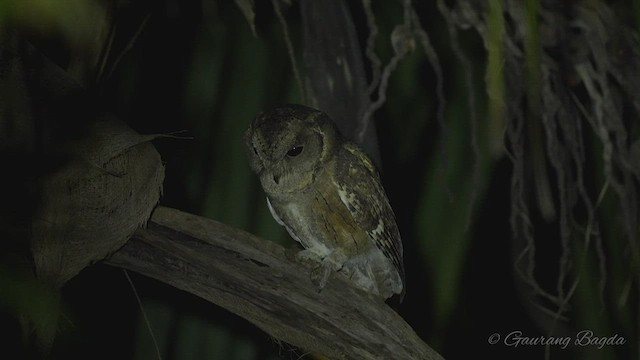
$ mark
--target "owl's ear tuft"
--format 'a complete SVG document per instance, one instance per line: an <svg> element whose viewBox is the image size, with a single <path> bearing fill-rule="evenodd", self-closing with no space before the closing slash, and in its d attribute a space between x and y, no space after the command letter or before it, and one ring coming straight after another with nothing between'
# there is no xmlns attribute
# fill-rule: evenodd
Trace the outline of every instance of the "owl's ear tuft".
<svg viewBox="0 0 640 360"><path fill-rule="evenodd" d="M254 154L249 154L249 163L250 167L256 174L260 174L264 168L264 166L259 156Z"/></svg>
<svg viewBox="0 0 640 360"><path fill-rule="evenodd" d="M253 126L250 126L247 130L244 135L245 148L247 156L249 161L250 167L254 172L258 174L262 171L264 166L261 159L257 148L253 142L253 137L254 133L253 130Z"/></svg>
<svg viewBox="0 0 640 360"><path fill-rule="evenodd" d="M252 145L252 138L251 140L253 133L253 124L250 124L248 128L244 133L243 136L243 140L244 142L247 146Z"/></svg>

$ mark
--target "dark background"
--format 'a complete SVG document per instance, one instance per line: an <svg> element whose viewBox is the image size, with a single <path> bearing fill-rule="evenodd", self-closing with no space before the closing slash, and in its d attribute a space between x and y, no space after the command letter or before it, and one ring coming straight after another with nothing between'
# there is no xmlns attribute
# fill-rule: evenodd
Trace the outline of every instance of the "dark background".
<svg viewBox="0 0 640 360"><path fill-rule="evenodd" d="M484 72L487 59L481 37L472 30L460 30L461 42L473 66L478 104L479 153L473 153L467 88L461 73L468 70L454 58L445 24L433 3L417 1L416 10L439 55L443 70L446 105L436 102L436 76L419 47L408 55L391 78L387 91L388 101L374 114L383 166L382 177L403 237L407 285L406 299L396 309L424 341L448 359L475 357L543 359L546 349L540 345L510 347L501 342L490 346L489 336L518 330L530 338L547 334L535 324L516 285L518 281L513 269L510 192L512 164L505 152L492 154L487 145L502 135L489 132ZM286 103L301 103L281 29L270 2L256 1L256 37L235 2L199 0L131 1L106 2L102 8L107 25L102 30L115 30L110 51L104 54L107 71L96 77L95 66L74 75L88 90L67 102L65 106L112 112L140 133L179 133L191 139L159 139L153 142L167 167L161 204L209 217L291 247L297 246L270 217L261 191L244 155L242 135L256 113ZM191 295L131 272L135 293L122 270L98 263L87 268L62 288L62 318L52 353L54 358L155 359L157 355L141 310L146 313L163 359L298 359L305 351L276 341L243 319ZM91 37L102 23L82 20L91 13L79 0L73 13L31 13L27 17L7 10L4 17L52 61L65 69L91 51ZM616 308L617 288L607 287L607 304L594 307L575 305L569 313L569 337L586 328L605 338L617 334L628 340L625 346L550 348L551 358L600 359L631 358L637 355L637 324L623 327L618 319L637 319L637 265L629 302ZM532 215L537 243L536 274L542 286L553 292L560 253L558 224L546 221L534 211ZM12 311L10 295L13 284L6 280L0 325L16 336L6 338L1 351L16 349L26 356L34 353L29 334L21 334L20 316ZM403 16L400 3L376 1L373 6L380 31L376 49L384 64L392 56L388 35ZM284 11L295 48L300 49L298 4ZM362 43L369 31L359 2L348 2ZM630 10L624 19L633 25L633 4L611 2L613 7ZM609 281L625 283L628 273L609 269ZM437 123L438 106L445 106L446 131ZM595 143L593 133L587 133L586 140ZM589 148L597 158L599 146ZM608 243L622 240L604 236ZM142 301L142 310L136 300L135 291ZM593 174L602 171L594 164ZM598 314L593 322L589 314Z"/></svg>

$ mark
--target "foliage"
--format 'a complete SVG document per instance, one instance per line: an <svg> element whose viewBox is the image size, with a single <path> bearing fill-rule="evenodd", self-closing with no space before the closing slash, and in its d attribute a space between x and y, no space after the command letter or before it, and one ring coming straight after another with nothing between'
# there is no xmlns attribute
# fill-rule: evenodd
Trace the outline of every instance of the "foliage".
<svg viewBox="0 0 640 360"><path fill-rule="evenodd" d="M383 179L403 236L408 292L398 310L423 339L447 358L461 357L467 347L482 355L527 358L602 358L637 357L638 320L638 194L640 181L639 102L639 45L630 28L638 25L640 1L587 1L558 4L542 0L398 2L364 0L347 2L362 50L367 94L367 114L377 129ZM280 0L270 2L194 0L182 1L120 0L26 1L0 0L0 28L4 44L12 43L16 32L55 62L100 101L90 103L114 113L141 133L171 133L184 130L191 139L154 141L167 169L162 204L197 213L249 231L261 237L295 246L284 230L273 221L244 156L242 135L256 113L283 103L300 103L308 99L300 3ZM63 307L54 294L41 308L64 312L62 330L53 353L60 358L90 352L92 357L149 358L156 353L131 291L120 272L98 264L86 269L63 289ZM301 356L303 351L276 342L239 318L143 278L132 276L164 358L264 359ZM626 346L588 347L526 346L516 348L486 343L492 333L506 334L517 329L530 336L574 336L586 328L601 336L621 335L627 340ZM13 281L17 275L1 269L0 278L3 317L13 319L18 311L36 319L38 310L15 299L43 293L36 285L19 288ZM0 96L0 117L8 118L12 105L35 106L34 94L9 82L4 72ZM28 133L29 126L19 121L0 131L3 148L27 146L8 135ZM90 348L113 347L117 348L96 355ZM105 292L121 300L113 302L96 295ZM2 219L3 229L22 215ZM24 233L11 230L2 234L12 239Z"/></svg>

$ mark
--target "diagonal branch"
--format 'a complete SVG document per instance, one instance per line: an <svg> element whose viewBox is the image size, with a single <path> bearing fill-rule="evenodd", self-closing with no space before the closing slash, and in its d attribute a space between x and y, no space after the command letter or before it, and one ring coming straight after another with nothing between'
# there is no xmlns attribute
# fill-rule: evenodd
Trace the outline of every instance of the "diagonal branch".
<svg viewBox="0 0 640 360"><path fill-rule="evenodd" d="M284 248L272 242L260 239L244 231L207 219L165 207L155 209L146 229L139 229L126 245L107 260L109 264L138 272L203 298L247 319L272 336L309 351L338 359L442 359L440 355L423 342L406 322L381 300L354 287L346 279L333 275L324 289L319 293L308 278L312 265L291 260Z"/></svg>

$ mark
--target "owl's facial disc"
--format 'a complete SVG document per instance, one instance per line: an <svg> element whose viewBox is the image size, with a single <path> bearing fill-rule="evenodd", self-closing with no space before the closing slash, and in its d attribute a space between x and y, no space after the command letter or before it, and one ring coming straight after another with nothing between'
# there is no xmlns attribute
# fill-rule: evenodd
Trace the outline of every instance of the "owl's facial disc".
<svg viewBox="0 0 640 360"><path fill-rule="evenodd" d="M271 114L266 115L260 114L254 123L250 144L254 156L258 156L264 168L272 168L282 162L296 159L304 156L306 152L309 139L311 125L302 120L293 117L289 118L280 118Z"/></svg>
<svg viewBox="0 0 640 360"><path fill-rule="evenodd" d="M246 134L246 143L252 168L259 176L264 189L269 193L287 193L302 189L310 185L316 174L334 153L336 138L335 130L325 114L317 110L303 106L289 105L258 115Z"/></svg>

